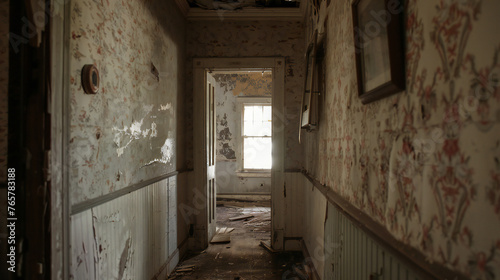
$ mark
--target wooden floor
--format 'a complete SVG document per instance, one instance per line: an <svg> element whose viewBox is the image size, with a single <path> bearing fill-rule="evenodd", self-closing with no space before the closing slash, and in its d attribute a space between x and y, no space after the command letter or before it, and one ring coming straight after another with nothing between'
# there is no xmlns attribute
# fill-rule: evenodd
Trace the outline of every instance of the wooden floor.
<svg viewBox="0 0 500 280"><path fill-rule="evenodd" d="M200 253L194 253L179 263L177 271L172 274L168 279L195 279L248 280L253 279L257 280L286 279L308 279L296 271L302 268L303 258L301 252L272 253L259 245L261 241L270 242L270 211L269 202L226 202L218 202L217 213L217 228L235 228L231 233L231 242L226 244L212 244L204 251ZM244 220L230 221L229 218L245 215L249 214L255 217Z"/></svg>

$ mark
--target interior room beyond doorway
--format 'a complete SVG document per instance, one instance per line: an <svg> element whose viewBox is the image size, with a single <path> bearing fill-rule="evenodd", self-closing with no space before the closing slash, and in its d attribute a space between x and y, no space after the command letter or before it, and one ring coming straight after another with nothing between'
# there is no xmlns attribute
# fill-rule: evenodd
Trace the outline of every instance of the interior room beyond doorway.
<svg viewBox="0 0 500 280"><path fill-rule="evenodd" d="M216 134L216 181L218 198L238 198L246 200L258 200L262 198L253 196L270 196L271 189L272 139L272 71L268 69L249 69L245 70L221 71L213 71L207 74L207 80L212 82L215 88Z"/></svg>

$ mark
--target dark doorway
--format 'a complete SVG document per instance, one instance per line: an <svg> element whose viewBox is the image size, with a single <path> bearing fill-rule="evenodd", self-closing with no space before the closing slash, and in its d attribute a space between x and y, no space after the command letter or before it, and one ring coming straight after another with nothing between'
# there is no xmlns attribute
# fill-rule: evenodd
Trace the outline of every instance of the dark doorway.
<svg viewBox="0 0 500 280"><path fill-rule="evenodd" d="M50 26L49 6L44 6L45 2L38 3L40 7L35 8L31 6L31 1L18 1L14 0L9 2L9 41L8 118L8 150L7 165L9 172L9 180L6 185L2 185L3 191L7 192L7 198L11 207L6 214L9 225L13 225L8 234L9 238L14 235L8 243L8 252L15 251L15 272L8 272L5 279L50 279L50 273L50 172L49 160L50 152L50 115L48 110L50 103L49 89L50 73L50 49L49 34ZM34 13L39 18L35 22Z"/></svg>

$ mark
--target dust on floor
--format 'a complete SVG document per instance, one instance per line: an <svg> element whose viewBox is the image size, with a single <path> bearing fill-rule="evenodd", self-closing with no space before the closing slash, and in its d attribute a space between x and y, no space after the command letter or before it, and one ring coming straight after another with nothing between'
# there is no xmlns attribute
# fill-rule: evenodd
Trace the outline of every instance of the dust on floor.
<svg viewBox="0 0 500 280"><path fill-rule="evenodd" d="M188 280L194 279L219 280L248 280L253 279L258 280L285 279L308 279L299 273L303 270L303 255L299 252L284 252L272 253L259 244L263 241L270 245L271 217L269 202L248 202L224 201L217 204L217 227L221 229L235 228L230 234L230 242L225 244L210 244L208 248L201 252L191 254L180 262L176 270L168 279L177 279ZM228 218L236 217L245 215L250 215L254 217L232 221Z"/></svg>

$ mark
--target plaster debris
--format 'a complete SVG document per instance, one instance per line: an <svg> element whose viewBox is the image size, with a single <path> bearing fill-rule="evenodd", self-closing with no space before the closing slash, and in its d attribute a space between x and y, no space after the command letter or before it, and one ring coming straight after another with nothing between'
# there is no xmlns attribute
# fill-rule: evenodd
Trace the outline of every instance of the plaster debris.
<svg viewBox="0 0 500 280"><path fill-rule="evenodd" d="M170 103L166 103L168 104L162 105L160 103L160 109L159 107L158 111L164 111L168 110L172 108L172 104Z"/></svg>

